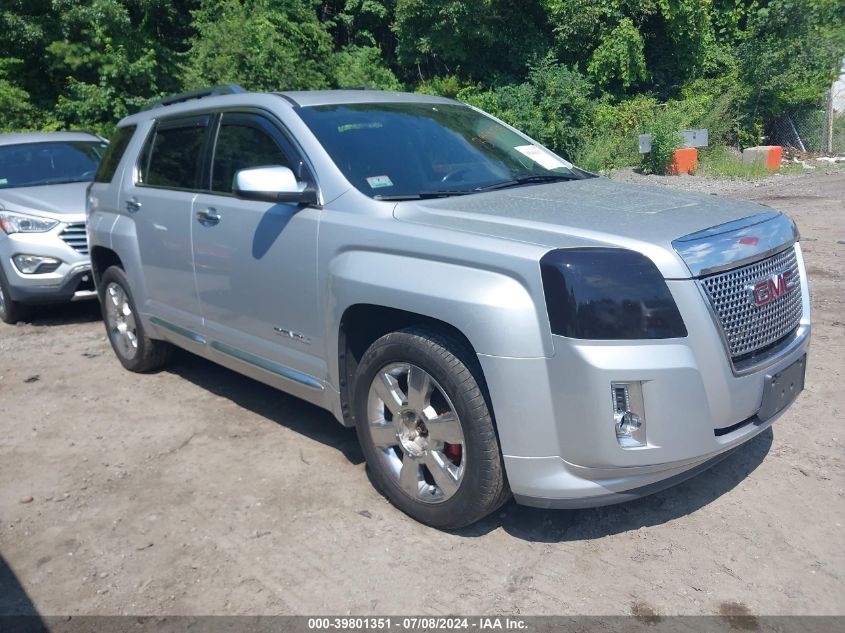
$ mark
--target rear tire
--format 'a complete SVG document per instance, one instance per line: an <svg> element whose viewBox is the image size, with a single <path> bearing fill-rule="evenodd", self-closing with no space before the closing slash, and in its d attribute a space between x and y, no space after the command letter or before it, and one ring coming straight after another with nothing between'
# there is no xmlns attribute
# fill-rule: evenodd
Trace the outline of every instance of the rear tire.
<svg viewBox="0 0 845 633"><path fill-rule="evenodd" d="M29 315L31 311L29 306L16 301L12 300L8 284L2 270L0 270L0 320L5 323L13 325L26 319Z"/></svg>
<svg viewBox="0 0 845 633"><path fill-rule="evenodd" d="M467 526L492 513L510 497L493 420L482 387L481 374L473 353L456 340L429 329L410 328L388 334L375 341L362 357L357 369L354 387L355 420L359 440L375 484L393 505L420 522L441 529L455 529Z"/></svg>
<svg viewBox="0 0 845 633"><path fill-rule="evenodd" d="M105 270L99 285L100 301L103 319L108 337L117 358L126 369L139 373L148 372L159 368L168 362L172 354L172 348L168 343L148 337L139 316L130 288L128 280L123 270L115 265Z"/></svg>

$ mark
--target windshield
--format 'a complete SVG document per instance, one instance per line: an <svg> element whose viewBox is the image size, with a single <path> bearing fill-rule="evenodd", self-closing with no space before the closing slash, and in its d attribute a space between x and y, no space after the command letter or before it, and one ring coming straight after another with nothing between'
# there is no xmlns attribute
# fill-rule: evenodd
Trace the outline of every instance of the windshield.
<svg viewBox="0 0 845 633"><path fill-rule="evenodd" d="M373 198L396 199L459 194L547 181L577 179L587 175L556 155L483 114L465 105L430 103L367 103L303 107L297 111L349 181L360 191Z"/></svg>
<svg viewBox="0 0 845 633"><path fill-rule="evenodd" d="M107 143L99 141L63 141L59 142L42 142L0 146L0 189L88 181L92 181Z"/></svg>

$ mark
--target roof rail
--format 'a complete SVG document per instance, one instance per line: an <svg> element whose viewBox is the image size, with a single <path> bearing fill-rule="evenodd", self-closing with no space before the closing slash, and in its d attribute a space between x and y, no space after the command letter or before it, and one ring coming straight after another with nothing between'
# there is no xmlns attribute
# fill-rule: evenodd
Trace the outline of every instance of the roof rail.
<svg viewBox="0 0 845 633"><path fill-rule="evenodd" d="M236 84L224 84L194 91L177 94L162 98L156 101L144 108L145 111L191 100L220 95L245 93L247 90Z"/></svg>

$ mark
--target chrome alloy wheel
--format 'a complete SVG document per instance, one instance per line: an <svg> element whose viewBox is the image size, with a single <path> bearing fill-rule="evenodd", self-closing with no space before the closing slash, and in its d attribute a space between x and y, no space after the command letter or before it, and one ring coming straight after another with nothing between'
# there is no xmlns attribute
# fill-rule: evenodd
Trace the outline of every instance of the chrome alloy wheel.
<svg viewBox="0 0 845 633"><path fill-rule="evenodd" d="M136 356L138 349L137 329L135 317L130 306L126 292L119 284L112 282L106 287L104 300L105 304L106 319L109 335L115 347L125 359L130 360Z"/></svg>
<svg viewBox="0 0 845 633"><path fill-rule="evenodd" d="M1 284L0 287L0 314L5 314L6 306L6 298Z"/></svg>
<svg viewBox="0 0 845 633"><path fill-rule="evenodd" d="M431 503L438 503L448 500L457 492L465 472L466 462L465 440L459 419L452 403L439 383L423 369L408 363L393 363L382 368L376 375L369 389L367 408L369 433L378 455L405 493L415 500Z"/></svg>

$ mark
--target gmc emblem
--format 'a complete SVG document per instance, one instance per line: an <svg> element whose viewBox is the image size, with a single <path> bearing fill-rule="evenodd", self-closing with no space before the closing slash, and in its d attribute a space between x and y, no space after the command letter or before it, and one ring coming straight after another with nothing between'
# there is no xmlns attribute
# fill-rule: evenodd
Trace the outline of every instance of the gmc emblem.
<svg viewBox="0 0 845 633"><path fill-rule="evenodd" d="M797 286L797 279L792 270L787 270L774 274L769 278L761 280L752 285L748 286L751 300L754 305L760 307L792 291Z"/></svg>

